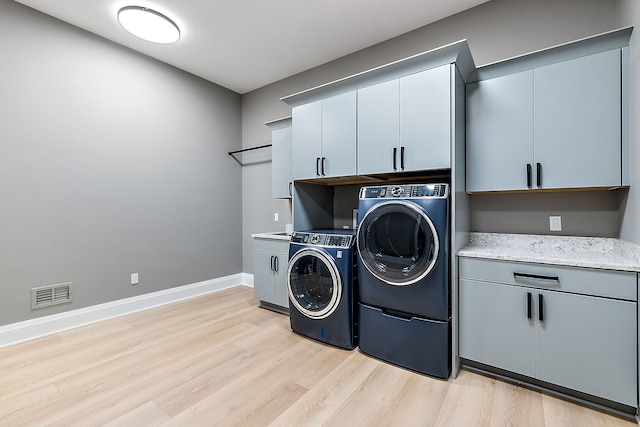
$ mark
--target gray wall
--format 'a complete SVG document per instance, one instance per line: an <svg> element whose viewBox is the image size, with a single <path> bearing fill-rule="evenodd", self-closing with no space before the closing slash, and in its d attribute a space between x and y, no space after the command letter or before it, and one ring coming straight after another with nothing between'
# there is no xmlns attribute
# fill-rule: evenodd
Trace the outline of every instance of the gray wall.
<svg viewBox="0 0 640 427"><path fill-rule="evenodd" d="M477 66L611 30L617 28L617 0L493 0L475 8L358 52L243 95L242 125L243 129L243 147L249 147L269 141L270 133L264 122L290 115L290 109L278 98L333 80L462 39L467 39ZM562 196L540 195L535 197L539 208L535 211L523 210L524 198L518 195L473 195L471 225L473 231L548 233L548 214L562 215L568 233L580 235L617 236L619 211L623 197L615 193L595 192L591 193L566 193ZM284 230L283 218L290 222L290 205L285 201L273 201L267 198L270 191L270 162L243 167L243 270L249 273L253 271L252 258L253 243L249 235L256 232ZM273 212L279 212L281 223L273 223ZM574 209L574 205L584 207L586 211ZM625 0L630 6L635 0ZM640 235L634 238L640 242Z"/></svg>
<svg viewBox="0 0 640 427"><path fill-rule="evenodd" d="M635 25L630 46L631 62L630 135L630 171L632 184L627 194L622 198L621 223L620 238L640 244L640 170L638 166L640 162L640 124L637 119L640 115L640 2L636 0L619 0L619 26Z"/></svg>
<svg viewBox="0 0 640 427"><path fill-rule="evenodd" d="M119 46L9 0L0 0L0 179L0 325L241 272L241 170L240 166L225 153L241 146L241 97L237 94ZM29 288L73 281L74 303L31 312ZM130 286L130 273L140 273L140 285Z"/></svg>

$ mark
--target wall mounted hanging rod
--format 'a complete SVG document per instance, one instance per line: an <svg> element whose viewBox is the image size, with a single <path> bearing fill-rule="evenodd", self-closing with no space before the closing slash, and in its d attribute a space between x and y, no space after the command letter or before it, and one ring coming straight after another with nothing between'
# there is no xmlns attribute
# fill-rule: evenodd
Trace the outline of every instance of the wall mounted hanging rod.
<svg viewBox="0 0 640 427"><path fill-rule="evenodd" d="M250 148L243 149L229 152L228 153L230 156L234 154L243 152L255 150L265 148L270 147L273 145L271 144L267 144L263 145Z"/></svg>

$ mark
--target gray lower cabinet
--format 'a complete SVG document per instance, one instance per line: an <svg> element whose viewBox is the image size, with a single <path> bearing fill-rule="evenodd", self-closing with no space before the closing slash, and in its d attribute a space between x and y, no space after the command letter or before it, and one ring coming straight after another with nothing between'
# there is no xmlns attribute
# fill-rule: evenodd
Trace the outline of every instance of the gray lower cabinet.
<svg viewBox="0 0 640 427"><path fill-rule="evenodd" d="M623 57L621 48L603 52L469 84L467 88L467 192L612 187L623 185L622 169L622 110L622 77Z"/></svg>
<svg viewBox="0 0 640 427"><path fill-rule="evenodd" d="M289 304L286 279L286 275L288 259L288 250L289 242L285 240L254 238L254 298L259 299L264 307L284 311L288 310Z"/></svg>
<svg viewBox="0 0 640 427"><path fill-rule="evenodd" d="M351 176L356 175L356 91L351 91L342 94L294 107L292 111L293 123L293 177L297 180Z"/></svg>
<svg viewBox="0 0 640 427"><path fill-rule="evenodd" d="M265 124L272 129L272 198L291 198L293 190L292 152L293 148L291 118L290 117L271 122Z"/></svg>
<svg viewBox="0 0 640 427"><path fill-rule="evenodd" d="M460 263L459 302L460 312L459 335L459 355L464 360L479 363L548 383L632 407L637 407L637 307L636 274L632 273L461 258Z"/></svg>
<svg viewBox="0 0 640 427"><path fill-rule="evenodd" d="M358 111L357 115L358 129L358 147L357 170L359 175L441 169L451 168L451 99L453 91L451 73L455 66L448 64L358 89Z"/></svg>

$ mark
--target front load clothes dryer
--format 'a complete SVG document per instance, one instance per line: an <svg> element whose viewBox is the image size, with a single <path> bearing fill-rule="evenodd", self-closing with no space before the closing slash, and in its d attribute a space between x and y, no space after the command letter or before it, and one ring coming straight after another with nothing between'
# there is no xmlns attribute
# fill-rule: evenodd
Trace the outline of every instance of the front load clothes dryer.
<svg viewBox="0 0 640 427"><path fill-rule="evenodd" d="M451 325L450 319L449 184L413 184L365 187L360 190L357 236L357 249L360 343L361 351L407 368L442 378L448 377L450 371Z"/></svg>
<svg viewBox="0 0 640 427"><path fill-rule="evenodd" d="M291 329L297 333L324 343L347 349L352 349L357 346L357 297L355 293L355 234L347 230L321 230L306 232L294 232L291 239L287 275L287 284L290 302L290 319Z"/></svg>

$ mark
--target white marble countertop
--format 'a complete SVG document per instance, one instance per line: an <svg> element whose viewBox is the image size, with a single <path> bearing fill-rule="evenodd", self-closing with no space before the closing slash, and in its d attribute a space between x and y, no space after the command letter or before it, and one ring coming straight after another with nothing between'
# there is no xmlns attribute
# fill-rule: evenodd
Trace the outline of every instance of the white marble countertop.
<svg viewBox="0 0 640 427"><path fill-rule="evenodd" d="M623 240L608 238L601 238L566 236L485 233L470 233L470 243L457 253L461 257L490 259L593 268L627 271L640 272L640 246Z"/></svg>
<svg viewBox="0 0 640 427"><path fill-rule="evenodd" d="M290 241L291 237L291 235L284 232L271 232L269 233L261 233L251 234L252 239L253 238L257 238L266 239L279 240Z"/></svg>

